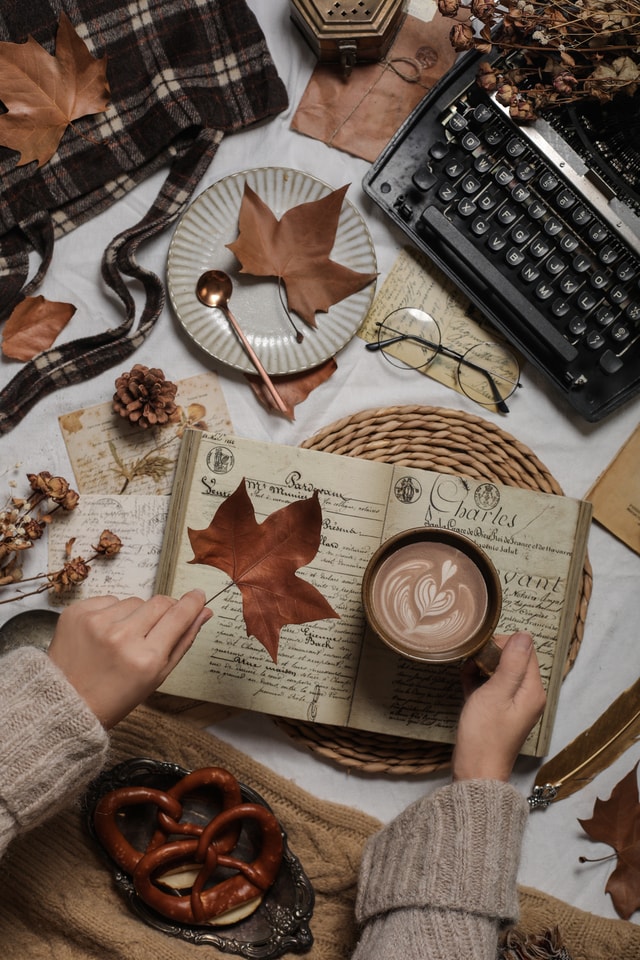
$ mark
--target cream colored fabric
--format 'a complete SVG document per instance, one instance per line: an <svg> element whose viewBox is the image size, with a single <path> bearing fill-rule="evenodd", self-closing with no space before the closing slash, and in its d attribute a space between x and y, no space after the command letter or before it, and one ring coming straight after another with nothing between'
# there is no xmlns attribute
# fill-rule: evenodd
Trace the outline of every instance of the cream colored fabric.
<svg viewBox="0 0 640 960"><path fill-rule="evenodd" d="M112 885L111 877L88 835L80 812L76 807L56 816L52 821L15 840L0 864L0 956L5 960L199 960L223 955L213 948L190 945L154 931L135 918ZM291 848L298 855L314 885L317 899L311 926L316 941L306 957L312 960L348 960L357 940L354 916L357 874L365 842L381 826L375 819L351 809L319 800L208 733L148 707L141 707L113 731L109 764L140 755L174 761L189 769L219 763L262 794L286 828ZM640 959L640 929L632 923L606 920L579 912L536 891L520 891L522 922L535 931L558 922L574 960Z"/></svg>
<svg viewBox="0 0 640 960"><path fill-rule="evenodd" d="M66 797L77 795L95 775L106 759L107 735L97 719L46 654L36 648L24 647L6 654L0 662L0 858L5 847L16 833L32 828L42 819L45 811L50 815Z"/></svg>

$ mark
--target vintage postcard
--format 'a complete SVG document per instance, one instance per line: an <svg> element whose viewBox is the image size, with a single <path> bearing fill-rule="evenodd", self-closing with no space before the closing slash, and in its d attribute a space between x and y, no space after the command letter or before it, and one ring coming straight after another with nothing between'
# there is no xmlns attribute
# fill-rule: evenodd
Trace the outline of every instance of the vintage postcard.
<svg viewBox="0 0 640 960"><path fill-rule="evenodd" d="M378 324L384 321L391 312L403 307L420 309L435 319L441 331L443 344L462 356L474 347L488 342L503 343L502 338L495 331L484 324L477 310L450 280L421 252L407 247L401 251L377 294L369 311L357 333L359 337L368 342L375 342L378 337ZM457 374L457 363L447 357L436 356L432 362L416 371L431 378L456 391L462 393Z"/></svg>
<svg viewBox="0 0 640 960"><path fill-rule="evenodd" d="M144 430L129 423L113 412L111 401L60 416L59 423L73 470L79 494L170 494L179 446L185 427L194 426L210 430L232 430L228 409L216 373L204 373L178 382L176 401L181 409L181 421L156 430Z"/></svg>

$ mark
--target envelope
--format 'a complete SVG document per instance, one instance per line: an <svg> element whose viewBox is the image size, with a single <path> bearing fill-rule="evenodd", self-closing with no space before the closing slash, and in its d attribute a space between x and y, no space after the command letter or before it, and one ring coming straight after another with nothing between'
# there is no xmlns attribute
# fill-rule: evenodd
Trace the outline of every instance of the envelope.
<svg viewBox="0 0 640 960"><path fill-rule="evenodd" d="M355 156L373 162L411 111L434 84L454 63L456 54L448 40L453 22L437 13L430 22L408 15L384 58L376 63L357 64L346 79L336 65L317 64L291 122L291 129Z"/></svg>

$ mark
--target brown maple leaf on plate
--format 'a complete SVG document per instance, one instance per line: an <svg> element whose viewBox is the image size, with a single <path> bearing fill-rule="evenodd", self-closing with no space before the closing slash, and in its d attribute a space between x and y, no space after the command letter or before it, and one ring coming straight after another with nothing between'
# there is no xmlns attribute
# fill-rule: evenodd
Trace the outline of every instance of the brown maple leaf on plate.
<svg viewBox="0 0 640 960"><path fill-rule="evenodd" d="M640 906L640 807L637 777L638 762L634 767L614 788L608 800L596 799L592 819L578 821L592 840L604 843L614 848L617 856L617 865L609 877L605 891L610 894L616 911L624 919L628 919ZM580 857L581 862L589 862L588 858Z"/></svg>
<svg viewBox="0 0 640 960"><path fill-rule="evenodd" d="M300 624L315 620L339 617L316 587L295 575L295 571L315 558L320 542L322 514L317 492L307 499L295 501L273 512L262 523L258 523L243 479L235 492L222 502L208 527L200 530L187 529L194 556L190 563L211 565L226 573L242 594L243 614L248 637L253 635L266 649L276 664L281 628L287 624Z"/></svg>
<svg viewBox="0 0 640 960"><path fill-rule="evenodd" d="M5 356L17 360L24 361L29 360L52 345L58 335L75 313L76 307L70 303L49 301L40 295L35 297L25 297L14 309L4 325L2 341L2 351Z"/></svg>
<svg viewBox="0 0 640 960"><path fill-rule="evenodd" d="M360 290L375 280L377 275L357 272L330 259L347 185L318 200L300 204L290 209L278 220L269 207L246 182L239 217L239 238L226 246L235 254L241 265L240 273L278 278L286 288L289 309L295 312L311 327L316 327L315 312L328 312L332 305Z"/></svg>
<svg viewBox="0 0 640 960"><path fill-rule="evenodd" d="M18 167L37 159L39 167L53 156L67 127L76 119L104 111L109 103L110 91L106 76L106 57L95 59L65 13L61 11L57 30L55 54L51 55L31 36L25 43L0 42L0 99L8 111L0 117L0 144L18 152L20 156Z"/></svg>

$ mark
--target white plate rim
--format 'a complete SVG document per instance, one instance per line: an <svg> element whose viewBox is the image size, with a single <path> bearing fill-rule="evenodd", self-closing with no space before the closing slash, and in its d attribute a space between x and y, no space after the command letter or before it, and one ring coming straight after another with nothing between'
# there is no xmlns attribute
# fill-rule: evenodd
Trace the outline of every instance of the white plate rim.
<svg viewBox="0 0 640 960"><path fill-rule="evenodd" d="M254 367L242 349L221 311L205 307L195 297L195 283L204 269L226 269L232 277L234 290L230 305L245 334L270 375L289 375L312 369L332 357L352 339L367 313L375 295L376 281L331 307L328 312L316 314L317 329L312 329L294 314L294 320L304 334L302 345L295 342L295 334L278 299L277 280L273 278L256 278L240 273L240 264L226 246L237 238L237 217L245 182L249 182L278 217L298 202L318 199L337 189L315 176L294 168L269 166L251 168L222 177L205 189L187 208L176 225L167 256L167 288L174 313L185 332L203 351L215 360L246 373L255 373ZM363 217L351 201L345 197L340 216L334 248L342 254L334 258L339 262L363 272L377 274L376 256L372 239ZM258 322L255 313L268 299L274 326L263 330L264 312ZM229 236L220 236L219 229L228 225L227 220L235 224ZM271 189L278 193L277 197L262 196ZM209 229L209 218L214 215L213 229Z"/></svg>

